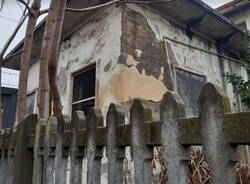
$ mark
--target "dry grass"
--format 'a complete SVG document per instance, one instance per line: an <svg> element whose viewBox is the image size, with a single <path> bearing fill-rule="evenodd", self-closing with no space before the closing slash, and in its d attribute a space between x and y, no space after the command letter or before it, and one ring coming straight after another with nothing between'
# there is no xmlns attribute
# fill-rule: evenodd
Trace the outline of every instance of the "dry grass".
<svg viewBox="0 0 250 184"><path fill-rule="evenodd" d="M190 177L190 184L212 184L211 179L209 168L204 159L204 156L201 151L192 151L191 156L191 162L189 163ZM236 166L236 170L237 184L250 184L250 169L248 165L243 165L237 164ZM167 184L168 182L167 171L164 160L163 161L162 154L162 148L160 147L156 147L158 153L156 157L157 162L159 162L161 166L161 172L159 178L159 182L155 182L157 183L162 184Z"/></svg>

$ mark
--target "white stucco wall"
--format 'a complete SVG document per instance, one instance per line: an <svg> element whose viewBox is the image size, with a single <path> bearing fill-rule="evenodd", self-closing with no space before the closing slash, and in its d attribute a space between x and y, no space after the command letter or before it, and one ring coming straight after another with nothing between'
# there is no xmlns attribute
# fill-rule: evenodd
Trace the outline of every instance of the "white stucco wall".
<svg viewBox="0 0 250 184"><path fill-rule="evenodd" d="M60 49L60 52L58 66L58 79L59 89L61 94L61 98L63 106L63 113L70 115L71 114L72 92L73 82L72 78L72 74L91 65L95 63L96 65L96 75L97 81L96 88L96 96L97 100L100 93L99 86L103 86L108 85L109 77L104 71L104 68L109 62L113 68L120 54L120 42L119 38L121 37L121 18L120 9L113 6L101 11L100 11L96 17L88 23L80 28L79 30L71 35L70 38L62 42ZM39 65L36 61L36 63L32 65L29 72L28 91L33 91L38 87L39 71Z"/></svg>

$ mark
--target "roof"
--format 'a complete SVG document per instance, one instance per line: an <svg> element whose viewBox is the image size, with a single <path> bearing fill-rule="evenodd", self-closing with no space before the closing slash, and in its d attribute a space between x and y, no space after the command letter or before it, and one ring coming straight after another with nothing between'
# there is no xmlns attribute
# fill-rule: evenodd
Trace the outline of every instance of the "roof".
<svg viewBox="0 0 250 184"><path fill-rule="evenodd" d="M244 42L244 33L236 26L230 22L227 18L220 14L216 11L200 0L176 0L171 2L162 4L155 4L145 5L144 7L148 8L163 17L169 20L173 20L192 32L200 34L209 39L222 42L226 47L237 51L241 51L246 49ZM92 14L97 10L93 10L91 11L78 13L72 12L66 12L65 17L63 28L62 39L64 39L77 28L79 28L79 25L83 25L83 20L85 20ZM9 68L15 69L19 69L21 54L21 49L23 46L23 40L8 54L4 61L3 66ZM39 24L35 32L34 43L32 54L32 58L36 58L38 57L40 52L43 33L45 25L45 21ZM72 0L68 3L68 7L81 8L86 7L86 1L78 0ZM92 6L100 4L102 0L91 0L88 4L88 6ZM36 60L33 59L30 64Z"/></svg>
<svg viewBox="0 0 250 184"><path fill-rule="evenodd" d="M227 3L221 6L216 9L219 13L225 15L225 16L229 16L235 13L237 13L245 9L250 8L250 1L248 0L234 0L232 1Z"/></svg>

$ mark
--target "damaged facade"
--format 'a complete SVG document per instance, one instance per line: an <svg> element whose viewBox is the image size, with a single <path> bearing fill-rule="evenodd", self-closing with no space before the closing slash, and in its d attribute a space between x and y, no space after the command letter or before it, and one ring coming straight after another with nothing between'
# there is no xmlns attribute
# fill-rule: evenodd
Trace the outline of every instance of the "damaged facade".
<svg viewBox="0 0 250 184"><path fill-rule="evenodd" d="M67 18L74 16L78 13L67 13L66 18L58 65L58 82L63 105L63 113L71 115L73 110L83 110L87 112L89 107L94 105L102 110L105 115L110 103L120 103L125 107L129 105L131 100L135 98L141 98L155 102L160 101L167 90L173 90L179 93L187 105L188 116L198 115L196 102L202 86L207 82L211 82L223 87L231 99L233 111L239 111L241 107L239 99L233 92L231 85L227 84L223 76L225 72L247 75L237 60L237 53L245 48L241 45L244 35L238 28L204 4L195 0L178 0L166 4L145 6L133 4L119 4L110 6L88 14L90 16L80 15L79 22L75 22L78 26L72 24ZM37 96L39 65L38 61L39 53L39 46L35 46L32 57L32 62L29 73L28 93L33 102L32 107L35 114L36 110ZM19 44L5 60L4 67L18 69L20 60L20 50L23 45ZM36 32L37 41L42 37L43 25L42 23ZM72 0L70 5L76 6L79 0Z"/></svg>

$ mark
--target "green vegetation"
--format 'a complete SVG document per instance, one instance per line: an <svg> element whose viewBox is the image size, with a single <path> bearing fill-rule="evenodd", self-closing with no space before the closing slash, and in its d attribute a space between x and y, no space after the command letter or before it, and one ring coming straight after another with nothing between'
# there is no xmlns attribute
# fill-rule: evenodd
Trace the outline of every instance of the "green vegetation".
<svg viewBox="0 0 250 184"><path fill-rule="evenodd" d="M228 71L225 75L227 82L232 84L234 93L236 93L240 96L241 100L242 103L249 108L250 108L250 81L248 78L247 80L243 78L243 76L236 74L229 74ZM248 45L248 49L247 50L245 53L241 54L240 59L242 67L244 67L247 73L248 77L250 77L250 39L250 35L248 31L246 34L246 44Z"/></svg>

